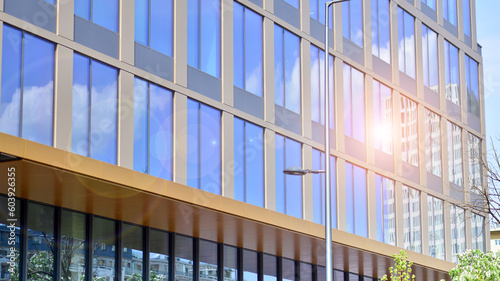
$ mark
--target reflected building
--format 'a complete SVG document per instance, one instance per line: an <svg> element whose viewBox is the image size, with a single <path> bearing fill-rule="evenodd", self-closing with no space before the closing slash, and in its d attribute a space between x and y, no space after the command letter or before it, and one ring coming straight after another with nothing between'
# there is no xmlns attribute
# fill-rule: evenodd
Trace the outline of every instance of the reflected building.
<svg viewBox="0 0 500 281"><path fill-rule="evenodd" d="M449 280L448 271L466 249L490 250L488 215L461 208L466 192L485 187L486 181L481 166L484 149L484 94L481 46L477 42L474 0L354 0L333 5L329 22L325 19L324 0L106 0L0 0L0 280L124 281L209 280L243 281L326 280L324 240L326 182L323 173L300 177L283 174L283 170L293 166L322 171L330 160L333 243L334 280L379 280L385 273L380 266L392 262L391 254L405 249L414 262L417 280ZM330 150L325 152L325 91L328 95ZM325 50L325 26L329 27L330 50ZM9 190L9 182L15 182L16 189ZM329 74L325 85L325 66Z"/></svg>

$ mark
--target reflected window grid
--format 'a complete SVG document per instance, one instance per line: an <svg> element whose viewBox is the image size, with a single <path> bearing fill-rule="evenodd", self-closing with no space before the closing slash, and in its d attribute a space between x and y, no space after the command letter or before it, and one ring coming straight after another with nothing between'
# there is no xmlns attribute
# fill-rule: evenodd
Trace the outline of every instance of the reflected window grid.
<svg viewBox="0 0 500 281"><path fill-rule="evenodd" d="M365 143L365 113L364 78L364 74L361 72L344 63L343 67L344 81L344 119L345 135L361 142Z"/></svg>
<svg viewBox="0 0 500 281"><path fill-rule="evenodd" d="M469 167L469 178L470 188L472 192L477 193L480 191L476 189L482 189L482 158L482 153L481 140L477 137L469 133L468 136Z"/></svg>
<svg viewBox="0 0 500 281"><path fill-rule="evenodd" d="M438 51L437 34L426 26L427 25L422 24L422 48L423 70L424 71L423 75L424 85L431 90L439 94L439 84Z"/></svg>
<svg viewBox="0 0 500 281"><path fill-rule="evenodd" d="M466 78L467 98L467 111L473 114L478 117L480 117L480 107L479 92L478 63L467 55L465 55L465 74Z"/></svg>
<svg viewBox="0 0 500 281"><path fill-rule="evenodd" d="M389 64L391 63L391 57L390 34L390 4L388 0L371 0L372 41L372 54L377 57Z"/></svg>
<svg viewBox="0 0 500 281"><path fill-rule="evenodd" d="M443 201L432 196L428 196L428 218L429 240L429 255L443 260L445 259L445 252L444 229L444 218Z"/></svg>
<svg viewBox="0 0 500 281"><path fill-rule="evenodd" d="M448 139L448 159L449 177L449 181L459 186L463 186L463 168L462 145L462 129L454 124L453 124L448 121L447 125Z"/></svg>
<svg viewBox="0 0 500 281"><path fill-rule="evenodd" d="M324 51L313 45L311 45L311 120L324 126L325 121L324 100L324 78L325 74L324 65ZM334 77L333 56L329 54L329 107L330 111L329 120L330 129L335 129L335 124L334 99L335 101L334 92Z"/></svg>
<svg viewBox="0 0 500 281"><path fill-rule="evenodd" d="M135 41L151 48L159 52L171 57L173 56L173 4L172 0L135 0Z"/></svg>
<svg viewBox="0 0 500 281"><path fill-rule="evenodd" d="M401 96L401 145L402 160L414 166L418 167L418 142L417 109L417 103L407 98L408 97Z"/></svg>
<svg viewBox="0 0 500 281"><path fill-rule="evenodd" d="M350 0L352 1L342 3L342 17L343 33L343 37L349 40L358 46L363 48L363 31L364 33L363 24L363 4L362 0Z"/></svg>
<svg viewBox="0 0 500 281"><path fill-rule="evenodd" d="M441 124L440 120L440 116L429 110L425 107L425 138L426 168L427 172L435 175L441 177L441 132L440 128Z"/></svg>
<svg viewBox="0 0 500 281"><path fill-rule="evenodd" d="M414 189L407 186L403 185L403 210L404 232L404 249L411 250L420 253L422 252L421 229L420 218L421 220L420 201L420 191Z"/></svg>
<svg viewBox="0 0 500 281"><path fill-rule="evenodd" d="M459 53L458 49L447 41L445 40L444 46L445 48L445 64L446 98L450 101L459 106L461 105L460 91L459 68L459 63L458 59Z"/></svg>
<svg viewBox="0 0 500 281"><path fill-rule="evenodd" d="M415 79L415 73L416 69L415 64L415 23L415 18L404 10L398 7L398 28L399 50L399 70L406 74L410 77Z"/></svg>
<svg viewBox="0 0 500 281"><path fill-rule="evenodd" d="M394 132L393 123L393 107L392 90L388 87L373 79L373 90L374 98L373 102L374 106L374 144L375 148L390 155L393 155L393 130Z"/></svg>
<svg viewBox="0 0 500 281"><path fill-rule="evenodd" d="M455 205L451 205L450 208L451 232L452 257L452 262L457 263L458 261L458 254L464 253L466 249L466 244L465 221L465 210Z"/></svg>
<svg viewBox="0 0 500 281"><path fill-rule="evenodd" d="M482 216L478 214L474 213L472 213L471 225L472 241L472 249L477 250L481 250L479 251L485 252L485 225L484 227L485 218Z"/></svg>
<svg viewBox="0 0 500 281"><path fill-rule="evenodd" d="M395 212L395 201L394 188L395 186L394 181L382 176L376 174L375 176L376 186L376 203L377 211L376 215L377 221L377 240L394 246L396 245L396 228L395 221L396 223Z"/></svg>
<svg viewBox="0 0 500 281"><path fill-rule="evenodd" d="M119 10L119 0L108 0L104 1L100 0L77 0L74 7L75 15L94 23L106 28L116 33L118 32Z"/></svg>

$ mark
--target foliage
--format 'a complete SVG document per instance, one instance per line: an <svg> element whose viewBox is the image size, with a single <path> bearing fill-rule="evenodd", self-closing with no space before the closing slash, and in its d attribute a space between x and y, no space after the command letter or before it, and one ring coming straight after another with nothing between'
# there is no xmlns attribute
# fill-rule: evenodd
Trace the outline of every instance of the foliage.
<svg viewBox="0 0 500 281"><path fill-rule="evenodd" d="M451 270L450 273L452 280L461 281L489 281L500 280L500 256L491 252L484 253L479 250L468 250L464 253L458 255L459 262L456 267Z"/></svg>
<svg viewBox="0 0 500 281"><path fill-rule="evenodd" d="M412 270L411 267L414 262L408 261L408 257L405 251L401 250L399 254L395 254L393 255L395 266L389 268L390 274L390 281L411 281L415 280L415 275L411 274ZM386 274L380 281L385 281L389 280Z"/></svg>

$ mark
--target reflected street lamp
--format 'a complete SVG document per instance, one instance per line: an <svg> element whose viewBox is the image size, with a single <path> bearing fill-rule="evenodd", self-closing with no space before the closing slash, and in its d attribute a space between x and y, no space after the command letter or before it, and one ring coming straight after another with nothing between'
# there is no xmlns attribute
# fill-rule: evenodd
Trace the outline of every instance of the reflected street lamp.
<svg viewBox="0 0 500 281"><path fill-rule="evenodd" d="M330 173L324 171L330 171L330 150L329 111L329 96L328 92L329 88L329 29L329 7L335 4L350 1L348 0L334 0L332 1L325 2L325 50L324 67L325 71L324 82L324 96L325 124L325 170L314 170L302 169L298 167L291 167L284 170L283 172L288 175L304 175L310 173L325 173L325 180L326 184L325 193L325 237L326 257L325 255L326 263L326 281L333 281L332 252L332 238L331 215L331 196Z"/></svg>

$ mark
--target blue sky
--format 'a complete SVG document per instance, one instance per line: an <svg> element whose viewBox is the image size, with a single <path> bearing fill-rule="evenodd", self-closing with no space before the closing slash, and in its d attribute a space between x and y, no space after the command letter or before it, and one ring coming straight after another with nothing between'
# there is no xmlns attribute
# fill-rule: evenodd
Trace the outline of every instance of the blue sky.
<svg viewBox="0 0 500 281"><path fill-rule="evenodd" d="M484 75L485 112L486 122L486 135L488 142L488 146L490 146L490 138L494 138L495 148L500 149L500 95L500 17L498 12L500 11L500 1L477 0L476 5L477 37L478 42L482 47Z"/></svg>

